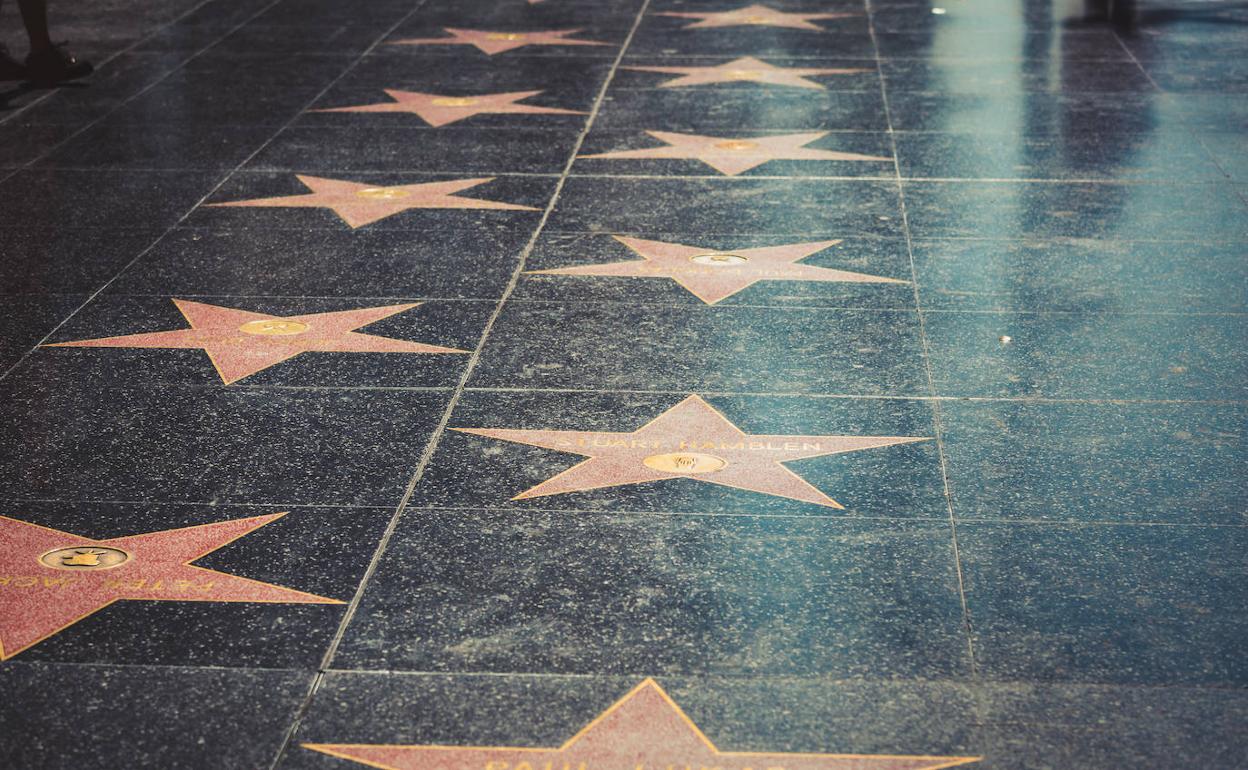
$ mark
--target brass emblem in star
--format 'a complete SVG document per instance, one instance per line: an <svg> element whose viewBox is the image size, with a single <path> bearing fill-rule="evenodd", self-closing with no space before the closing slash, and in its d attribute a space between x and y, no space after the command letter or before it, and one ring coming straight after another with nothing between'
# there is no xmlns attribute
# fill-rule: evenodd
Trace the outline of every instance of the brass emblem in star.
<svg viewBox="0 0 1248 770"><path fill-rule="evenodd" d="M312 192L305 194L207 204L219 207L265 207L330 208L353 229L381 220L410 209L479 209L537 211L533 207L479 199L459 197L455 193L493 181L493 177L445 181L406 185L382 186L296 174L298 180Z"/></svg>
<svg viewBox="0 0 1248 770"><path fill-rule="evenodd" d="M0 516L0 660L9 658L119 600L343 604L339 601L198 566L190 563L286 514L281 513L101 540L97 540Z"/></svg>
<svg viewBox="0 0 1248 770"><path fill-rule="evenodd" d="M204 349L226 385L306 352L463 354L467 351L361 333L356 329L418 306L414 303L283 317L184 300L174 299L175 304L190 324L191 328L51 344L47 347L99 347Z"/></svg>
<svg viewBox="0 0 1248 770"><path fill-rule="evenodd" d="M752 752L722 751L716 747L655 680L647 678L557 748L426 745L303 744L304 748L384 770L537 770L553 768L588 770L658 770L662 768L714 768L718 770L907 770L940 770L979 761L980 757Z"/></svg>
<svg viewBox="0 0 1248 770"><path fill-rule="evenodd" d="M715 66L628 66L622 68L629 70L681 75L658 85L662 88L684 87L718 83L727 83L747 81L766 85L787 86L809 89L826 90L826 86L806 78L812 75L839 75L865 73L872 70L860 68L830 68L778 67L753 57L744 57Z"/></svg>
<svg viewBox="0 0 1248 770"><path fill-rule="evenodd" d="M461 432L586 456L584 461L512 498L517 500L677 478L685 478L840 509L844 507L782 464L789 461L928 440L924 437L746 434L697 395L691 395L634 432L617 432L477 428L453 428Z"/></svg>
<svg viewBox="0 0 1248 770"><path fill-rule="evenodd" d="M817 132L749 137L716 137L660 131L645 131L648 135L665 143L663 147L616 151L580 156L589 159L696 159L729 176L737 175L773 160L807 160L892 162L893 158L808 148L804 146L827 135L827 131Z"/></svg>
<svg viewBox="0 0 1248 770"><path fill-rule="evenodd" d="M488 55L492 55L526 46L604 46L609 44L604 42L578 39L569 37L582 30L576 29L532 31L496 31L449 28L443 28L451 37L431 38L413 38L394 41L391 45L472 45Z"/></svg>
<svg viewBox="0 0 1248 770"><path fill-rule="evenodd" d="M542 90L461 96L455 96L389 89L383 90L394 101L364 105L313 110L317 112L399 113L415 114L432 126L439 127L480 114L546 114L583 115L588 113L570 110L517 103L522 100L541 94Z"/></svg>
<svg viewBox="0 0 1248 770"><path fill-rule="evenodd" d="M804 264L800 264L801 259L838 244L840 240L724 250L618 236L613 237L641 256L641 260L530 271L534 274L670 278L707 304L714 304L762 280L873 283L908 283L900 280Z"/></svg>
<svg viewBox="0 0 1248 770"><path fill-rule="evenodd" d="M694 23L685 26L684 29L744 26L765 26L817 31L827 31L824 27L814 24L814 20L828 20L858 16L858 13L831 13L827 12L815 13L792 13L779 11L761 4L753 4L732 10L717 12L659 12L658 15L681 18L696 19Z"/></svg>

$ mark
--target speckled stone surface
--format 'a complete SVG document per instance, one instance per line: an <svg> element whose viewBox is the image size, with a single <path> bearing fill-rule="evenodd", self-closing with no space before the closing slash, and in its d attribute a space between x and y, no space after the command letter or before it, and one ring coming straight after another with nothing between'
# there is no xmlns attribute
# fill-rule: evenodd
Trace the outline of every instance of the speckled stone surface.
<svg viewBox="0 0 1248 770"><path fill-rule="evenodd" d="M53 35L98 68L89 78L53 89L0 81L0 766L7 770L346 770L370 750L374 767L450 770L1077 770L1248 767L1246 373L1248 369L1248 11L1229 3L859 0L86 0L51 4ZM27 52L14 2L2 2L0 38L19 59ZM582 766L576 747L606 748Z"/></svg>

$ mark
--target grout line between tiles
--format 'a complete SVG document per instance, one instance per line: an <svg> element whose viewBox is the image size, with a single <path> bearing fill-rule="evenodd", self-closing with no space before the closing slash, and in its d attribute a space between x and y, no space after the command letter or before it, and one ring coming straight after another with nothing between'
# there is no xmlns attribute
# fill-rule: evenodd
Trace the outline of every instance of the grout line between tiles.
<svg viewBox="0 0 1248 770"><path fill-rule="evenodd" d="M920 296L918 271L915 263L912 240L905 199L905 184L902 176L891 114L887 82L879 56L879 50L874 25L874 11L871 0L864 0L872 43L876 52L884 114L892 147L898 199L910 268L915 311L917 315L922 357L930 396L936 397L937 393L931 362L930 348ZM974 645L974 635L966 593L966 589L950 483L939 400L932 399L932 413L934 436L947 510L953 562L962 616L962 631L965 636L967 660L971 678L978 679L978 671ZM982 711L977 703L977 717L982 718Z"/></svg>
<svg viewBox="0 0 1248 770"><path fill-rule="evenodd" d="M347 607L327 650L305 700L298 710L271 765L274 769L287 752L305 717L326 670L330 667L336 656L346 631L359 607L365 592L397 528L398 524L444 433L452 415L482 354L486 342L508 299L518 283L526 262L557 202L579 152L598 114L610 84L652 0L643 0L595 99L588 118L580 133L542 215L520 256L519 261L502 296L482 331L477 345L470 356L457 386L418 460L403 494Z"/></svg>

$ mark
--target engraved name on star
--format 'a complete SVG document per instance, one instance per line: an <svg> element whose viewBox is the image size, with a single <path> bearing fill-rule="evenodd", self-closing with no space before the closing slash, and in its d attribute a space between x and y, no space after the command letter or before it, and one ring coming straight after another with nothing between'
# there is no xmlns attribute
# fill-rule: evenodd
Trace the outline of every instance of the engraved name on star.
<svg viewBox="0 0 1248 770"><path fill-rule="evenodd" d="M641 256L641 260L530 271L534 274L588 276L610 276L672 279L707 304L714 304L760 281L769 280L870 283L908 283L900 280L798 263L801 259L838 244L842 240L787 244L776 246L724 250L620 236L611 236Z"/></svg>
<svg viewBox="0 0 1248 770"><path fill-rule="evenodd" d="M475 209L537 211L533 207L479 199L460 197L453 194L493 181L493 177L445 181L406 185L382 186L296 174L298 180L312 192L305 194L206 204L221 207L263 207L330 208L353 230L411 209Z"/></svg>
<svg viewBox="0 0 1248 770"><path fill-rule="evenodd" d="M616 151L579 156L588 159L690 159L699 160L725 175L734 176L774 160L816 160L866 162L892 162L892 158L855 153L808 148L804 146L823 137L831 132L817 132L751 137L716 137L660 131L645 131L647 135L665 143L663 147Z"/></svg>
<svg viewBox="0 0 1248 770"><path fill-rule="evenodd" d="M761 26L778 27L816 31L827 31L824 27L814 24L814 20L828 20L858 16L861 14L844 12L796 13L782 12L761 4L754 4L733 10L718 12L660 12L656 15L699 20L684 27L684 29L744 26Z"/></svg>
<svg viewBox="0 0 1248 770"><path fill-rule="evenodd" d="M318 112L379 113L407 113L417 115L430 125L435 127L447 125L480 114L542 114L583 115L587 113L565 109L518 103L522 100L542 94L542 90L459 96L436 94L390 89L383 89L393 101L363 105L313 110Z"/></svg>
<svg viewBox="0 0 1248 770"><path fill-rule="evenodd" d="M561 745L553 748L433 745L301 744L307 749L384 770L538 770L558 768L569 770L660 770L673 767L716 768L720 770L908 770L940 770L979 761L978 757L720 751L653 678L647 678Z"/></svg>
<svg viewBox="0 0 1248 770"><path fill-rule="evenodd" d="M924 437L746 434L697 395L691 395L634 432L618 432L479 428L453 428L460 432L586 456L584 461L512 498L518 500L617 486L683 478L781 497L838 509L842 506L782 464L789 461L928 440Z"/></svg>
<svg viewBox="0 0 1248 770"><path fill-rule="evenodd" d="M280 513L99 540L0 516L0 660L12 656L65 629L118 600L340 604L343 602L194 565L190 563L285 515Z"/></svg>
<svg viewBox="0 0 1248 770"><path fill-rule="evenodd" d="M174 299L174 303L189 323L191 328L49 344L48 347L92 347L201 349L206 352L223 381L227 385L306 352L463 354L467 351L356 332L359 328L418 306L414 303L291 316L279 316L212 305L194 301Z"/></svg>
<svg viewBox="0 0 1248 770"><path fill-rule="evenodd" d="M723 64L712 66L627 66L622 69L682 75L658 85L662 88L675 88L720 83L729 83L746 81L769 85L821 90L826 90L826 86L806 78L812 75L839 75L865 73L872 70L860 68L831 68L779 67L753 57L743 57Z"/></svg>
<svg viewBox="0 0 1248 770"><path fill-rule="evenodd" d="M569 36L581 31L580 28L560 30L526 31L497 31L451 28L443 28L451 37L429 38L411 38L392 41L391 45L471 45L488 55L492 55L526 46L605 46L611 44L599 41L577 39Z"/></svg>

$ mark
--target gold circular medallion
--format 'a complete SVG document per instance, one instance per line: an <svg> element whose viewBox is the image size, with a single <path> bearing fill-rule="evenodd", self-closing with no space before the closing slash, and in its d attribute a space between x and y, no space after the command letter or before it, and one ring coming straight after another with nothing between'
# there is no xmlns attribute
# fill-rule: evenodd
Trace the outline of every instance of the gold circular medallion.
<svg viewBox="0 0 1248 770"><path fill-rule="evenodd" d="M525 35L520 33L491 33L487 35L487 39L494 40L507 40L512 41L524 39Z"/></svg>
<svg viewBox="0 0 1248 770"><path fill-rule="evenodd" d="M39 557L40 563L50 568L80 571L111 569L130 561L131 555L123 550L106 546L90 545L86 546L59 548L48 552Z"/></svg>
<svg viewBox="0 0 1248 770"><path fill-rule="evenodd" d="M691 261L697 264L715 267L723 267L739 265L747 262L748 258L736 254L724 253L707 253L690 257Z"/></svg>
<svg viewBox="0 0 1248 770"><path fill-rule="evenodd" d="M643 464L652 469L670 473L685 475L693 475L718 471L727 466L727 461L712 455L688 452L677 452L650 456L643 459Z"/></svg>
<svg viewBox="0 0 1248 770"><path fill-rule="evenodd" d="M744 151L756 149L759 147L758 143L746 140L727 140L713 144L714 148L731 151Z"/></svg>
<svg viewBox="0 0 1248 770"><path fill-rule="evenodd" d="M464 107L476 105L478 101L477 99L465 97L442 97L432 100L432 104L436 106L453 107Z"/></svg>
<svg viewBox="0 0 1248 770"><path fill-rule="evenodd" d="M310 325L295 321L280 319L262 319L246 323L239 327L239 331L252 335L275 336L290 336L300 334L308 330Z"/></svg>
<svg viewBox="0 0 1248 770"><path fill-rule="evenodd" d="M387 187L374 187L357 190L356 195L360 198L387 200L402 198L410 195L409 191L402 189Z"/></svg>

